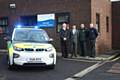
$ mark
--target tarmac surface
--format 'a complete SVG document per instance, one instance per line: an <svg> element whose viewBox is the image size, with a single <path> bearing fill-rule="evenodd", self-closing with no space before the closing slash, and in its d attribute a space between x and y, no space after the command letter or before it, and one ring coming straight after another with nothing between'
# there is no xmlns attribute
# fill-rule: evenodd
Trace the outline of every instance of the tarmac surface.
<svg viewBox="0 0 120 80"><path fill-rule="evenodd" d="M77 80L96 80L94 79L99 80L120 80L120 59L116 60L118 61L113 62L109 62L98 68L99 69L94 70L83 77ZM117 63L117 67L116 65ZM115 66L116 66L116 67L115 68Z"/></svg>
<svg viewBox="0 0 120 80"><path fill-rule="evenodd" d="M84 69L93 65L97 63L95 62L88 62L76 61L72 60L71 62L71 60L67 60L60 57L57 58L57 64L54 70L49 69L45 68L34 68L36 67L29 68L25 68L19 67L18 69L18 67L13 70L12 71L7 68L6 58L5 55L1 55L0 58L0 80L63 80L73 75L78 72L83 70Z"/></svg>
<svg viewBox="0 0 120 80"><path fill-rule="evenodd" d="M28 80L26 79L33 80L120 80L120 56L118 51L112 51L103 55L98 56L95 58L86 58L82 57L74 58L62 58L60 55L60 53L58 53L57 58L57 64L54 70L49 69L45 68L34 68L36 67L30 68L26 68L18 67L13 70L12 71L7 68L6 53L7 52L1 52L0 55L0 80Z"/></svg>

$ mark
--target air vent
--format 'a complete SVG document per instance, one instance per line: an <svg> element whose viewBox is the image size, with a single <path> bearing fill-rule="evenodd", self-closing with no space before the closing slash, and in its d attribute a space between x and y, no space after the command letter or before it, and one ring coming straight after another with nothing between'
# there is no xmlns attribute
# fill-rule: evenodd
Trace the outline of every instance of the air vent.
<svg viewBox="0 0 120 80"><path fill-rule="evenodd" d="M34 51L34 49L30 48L25 48L25 51Z"/></svg>
<svg viewBox="0 0 120 80"><path fill-rule="evenodd" d="M36 51L45 51L45 49L36 49Z"/></svg>

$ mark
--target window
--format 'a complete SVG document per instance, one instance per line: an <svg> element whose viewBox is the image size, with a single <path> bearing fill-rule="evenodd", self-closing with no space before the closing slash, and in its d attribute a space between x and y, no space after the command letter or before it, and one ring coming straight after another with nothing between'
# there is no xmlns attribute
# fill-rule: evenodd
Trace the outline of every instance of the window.
<svg viewBox="0 0 120 80"><path fill-rule="evenodd" d="M106 32L109 32L109 17L107 15L106 20Z"/></svg>
<svg viewBox="0 0 120 80"><path fill-rule="evenodd" d="M9 32L8 31L7 29L8 27L8 17L0 17L0 34L5 33Z"/></svg>
<svg viewBox="0 0 120 80"><path fill-rule="evenodd" d="M69 25L70 21L70 13L56 13L56 18L57 28L57 32L59 32L62 27L63 22L64 23L68 23Z"/></svg>
<svg viewBox="0 0 120 80"><path fill-rule="evenodd" d="M22 25L27 26L36 26L37 24L37 16L35 15L36 16L32 15L34 16L22 16L20 17L21 23Z"/></svg>
<svg viewBox="0 0 120 80"><path fill-rule="evenodd" d="M96 13L96 26L98 30L99 33L100 31L100 14L98 13Z"/></svg>
<svg viewBox="0 0 120 80"><path fill-rule="evenodd" d="M0 19L0 26L3 27L7 27L8 25L8 17L3 17L1 18Z"/></svg>

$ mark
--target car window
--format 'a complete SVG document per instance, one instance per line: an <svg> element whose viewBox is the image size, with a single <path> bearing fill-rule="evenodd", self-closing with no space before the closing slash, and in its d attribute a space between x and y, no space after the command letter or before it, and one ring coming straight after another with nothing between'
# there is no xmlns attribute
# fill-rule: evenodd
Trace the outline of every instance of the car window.
<svg viewBox="0 0 120 80"><path fill-rule="evenodd" d="M25 41L38 42L45 42L49 40L49 38L47 34L44 30L16 30L14 36L13 40L18 41Z"/></svg>

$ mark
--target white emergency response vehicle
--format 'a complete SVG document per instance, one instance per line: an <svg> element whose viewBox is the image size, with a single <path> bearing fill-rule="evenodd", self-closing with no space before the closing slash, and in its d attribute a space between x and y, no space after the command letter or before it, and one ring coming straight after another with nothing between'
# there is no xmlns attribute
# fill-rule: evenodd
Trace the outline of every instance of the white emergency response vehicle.
<svg viewBox="0 0 120 80"><path fill-rule="evenodd" d="M12 67L17 65L20 66L48 66L53 69L54 69L54 68L56 64L56 51L54 47L50 42L53 40L51 39L50 39L45 31L46 30L35 28L22 28L18 27L20 28L15 28L13 32L12 37L11 39L7 40L8 50L8 60L7 58L8 62L9 68L14 68Z"/></svg>

